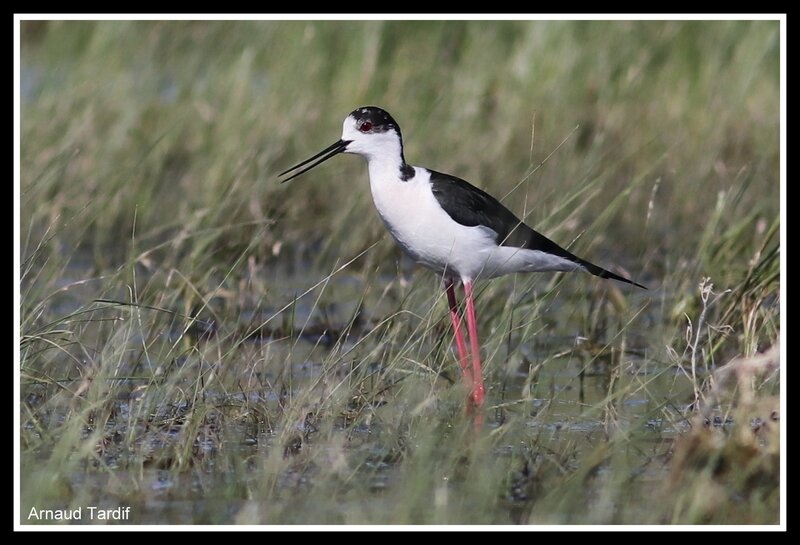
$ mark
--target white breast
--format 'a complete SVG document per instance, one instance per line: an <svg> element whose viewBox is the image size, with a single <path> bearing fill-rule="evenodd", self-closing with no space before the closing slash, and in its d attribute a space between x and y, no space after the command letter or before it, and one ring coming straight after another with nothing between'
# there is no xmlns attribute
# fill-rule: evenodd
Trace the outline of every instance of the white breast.
<svg viewBox="0 0 800 545"><path fill-rule="evenodd" d="M370 185L375 206L392 236L408 255L418 262L440 273L444 272L463 279L474 279L484 268L493 250L497 248L495 241L496 233L490 229L480 226L469 227L457 223L441 208L431 190L430 173L427 169L415 167L415 176L407 181L399 180L397 168L382 169L370 163Z"/></svg>

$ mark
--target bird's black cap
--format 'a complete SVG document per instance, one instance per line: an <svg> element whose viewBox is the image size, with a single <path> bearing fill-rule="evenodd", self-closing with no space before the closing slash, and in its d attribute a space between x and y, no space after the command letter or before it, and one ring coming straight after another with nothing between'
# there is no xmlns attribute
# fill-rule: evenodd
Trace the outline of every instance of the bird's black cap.
<svg viewBox="0 0 800 545"><path fill-rule="evenodd" d="M395 130L400 135L402 134L397 123L388 112L378 107L372 106L367 106L356 109L349 115L356 119L359 125L365 122L371 123L372 127L371 132L386 132L390 130Z"/></svg>

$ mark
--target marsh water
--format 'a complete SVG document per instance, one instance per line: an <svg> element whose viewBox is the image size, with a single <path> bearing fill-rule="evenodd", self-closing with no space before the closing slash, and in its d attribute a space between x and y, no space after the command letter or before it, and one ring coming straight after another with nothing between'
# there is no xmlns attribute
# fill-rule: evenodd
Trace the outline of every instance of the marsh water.
<svg viewBox="0 0 800 545"><path fill-rule="evenodd" d="M486 344L488 397L481 429L470 432L475 438L457 439L463 408L455 387L461 381L451 346L437 368L417 362L403 364L367 357L382 340L374 332L394 309L441 296L433 276L408 268L402 281L420 297L396 301L368 296L362 275L343 272L329 277L297 268L272 271L267 280L271 303L255 302L234 314L211 302L191 318L166 310L116 304L112 293L99 296L82 274L64 278L64 291L51 299L50 313L64 316L91 308L80 344L107 343L115 328L136 317L151 325L128 329L112 368L106 375L108 399L84 426L85 439L97 442L94 456L71 468L69 480L48 501L65 506L103 505L132 507L130 524L267 522L274 512L274 522L286 524L359 523L369 513L392 512L393 489L403 484L405 462L417 448L429 449L434 460L451 456L453 448L501 433L505 438L491 441L489 457L516 468L494 510L475 522L514 523L533 492L525 481L531 466L550 462L566 475L578 466L580 453L623 431L632 438L626 445L626 461L637 492L646 496L663 485L672 440L687 425L682 416L693 392L683 370L653 356L664 351L648 345L646 334L627 327L624 340L582 337L580 318L572 316L569 301L582 301L582 282L573 282L549 300L543 327L524 342L507 333L507 341ZM72 354L54 354L49 369L61 369L58 392L38 380L23 380L23 405L38 417L27 420L27 431L38 438L76 415L74 400L64 392L82 391L88 373ZM441 301L427 304L428 317L413 314L402 319L434 322L422 331L413 354L430 354L429 346L448 338L448 322ZM345 412L324 413L321 401L332 382L347 383L357 376L362 397L345 403ZM454 436L431 446L415 445L413 418L397 427L403 413L439 420L435 432ZM319 498L332 474L326 469L344 460L351 473L346 484L336 483L337 502ZM264 489L264 459L278 451L285 463L269 486L268 500L246 491ZM459 497L457 461L435 477L447 485L436 493ZM24 462L34 487L37 459L44 463L54 452L41 448ZM428 393L417 407L394 391L419 387ZM186 422L200 410L206 414L187 447ZM526 288L507 283L496 293L526 298ZM631 309L660 295L651 292L630 294ZM169 347L188 342L193 348L178 355ZM81 359L88 368L102 361L102 354ZM639 324L657 322L644 311L636 315ZM389 276L371 280L377 286L399 281ZM293 402L308 406L307 412L286 410ZM301 415L294 423L280 422L291 414ZM388 344L417 341L390 337ZM483 340L505 333L488 330ZM158 391L166 380L170 394ZM607 333L595 327L594 336Z"/></svg>

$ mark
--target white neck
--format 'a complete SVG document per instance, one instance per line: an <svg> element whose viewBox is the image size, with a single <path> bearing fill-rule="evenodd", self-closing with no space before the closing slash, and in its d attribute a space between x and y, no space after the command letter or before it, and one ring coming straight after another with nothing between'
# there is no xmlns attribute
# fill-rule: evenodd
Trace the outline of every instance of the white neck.
<svg viewBox="0 0 800 545"><path fill-rule="evenodd" d="M402 161L399 149L397 153L383 153L365 157L368 163L369 176L372 183L381 180L389 181L390 180L399 179L401 171Z"/></svg>

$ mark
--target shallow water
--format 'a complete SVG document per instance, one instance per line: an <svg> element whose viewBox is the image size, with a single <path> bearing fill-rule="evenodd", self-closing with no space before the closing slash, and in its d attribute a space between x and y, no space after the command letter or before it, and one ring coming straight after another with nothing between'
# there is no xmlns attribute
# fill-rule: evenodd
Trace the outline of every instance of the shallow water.
<svg viewBox="0 0 800 545"><path fill-rule="evenodd" d="M185 319L152 319L161 325L150 330L147 309L138 309L146 324L127 333L116 356L109 383L114 396L102 430L86 425L84 439L103 437L93 457L66 475L65 492L48 501L65 507L78 505L131 506L134 524L187 523L359 523L367 520L393 522L378 506L389 503L404 483L408 453L431 447L411 441L398 450L386 436L397 432L390 423L399 413L419 411L395 394L409 379L429 390L430 418L451 419L461 411L451 394L438 398L460 379L453 352L440 370L421 371L413 366L388 365L378 357L352 365L375 347L372 331L385 316L416 301L364 296L370 290L359 275L337 274L323 287L297 299L325 273L290 274L271 270L268 295L250 306L240 307L235 317L224 306L200 313L202 322L187 331ZM586 339L557 332L580 327L570 314L562 318L571 295L550 300L546 318L562 316L531 342L517 343L509 353L497 350L485 357L488 390L483 435L515 429L492 447L491 458L521 467L521 482L526 483L524 458L537 465L549 455L603 442L620 430L635 437L628 442L628 457L644 495L660 484L667 469L662 459L684 424L678 415L692 393L678 369L641 356L654 349L634 330L626 330L626 353L596 357ZM387 394L358 400L352 416L325 417L311 412L286 429L274 416L252 420L231 418L229 414L291 406L295 397L304 404L333 377L346 382L353 375L372 382L388 381ZM33 440L60 429L75 409L70 398L34 381L23 381L23 427ZM132 309L90 301L109 296L95 293L92 281L75 285L52 298L49 313L62 316L95 305L98 315L122 317ZM529 485L511 484L494 511L473 522L496 523L526 522L520 510L530 499ZM46 366L68 391L80 390L83 378L73 356L51 353ZM189 450L191 463L174 458L186 423L197 409L209 411ZM343 497L333 502L318 498L338 463L353 469ZM265 459L278 449L286 462L274 480L266 503L251 492L263 488ZM44 463L51 454L43 446L30 454L23 473L23 487L39 482L36 459ZM451 506L467 482L445 476L438 501ZM80 330L82 344L102 346L116 335L84 324ZM169 387L187 391L184 399L161 398L158 376L171 376ZM192 399L197 373L222 377L203 388L201 397ZM432 459L448 459L454 442L447 439L431 449ZM439 337L424 332L415 354L425 355ZM198 349L178 354L165 348L186 341ZM581 462L567 456L563 471L574 471ZM436 286L423 286L413 293L436 293ZM82 274L76 271L63 285L69 286ZM97 321L112 329L123 322ZM546 445L546 453L535 453L536 445ZM436 281L417 274L416 282ZM442 313L441 327L450 328ZM36 423L26 415L36 413Z"/></svg>

